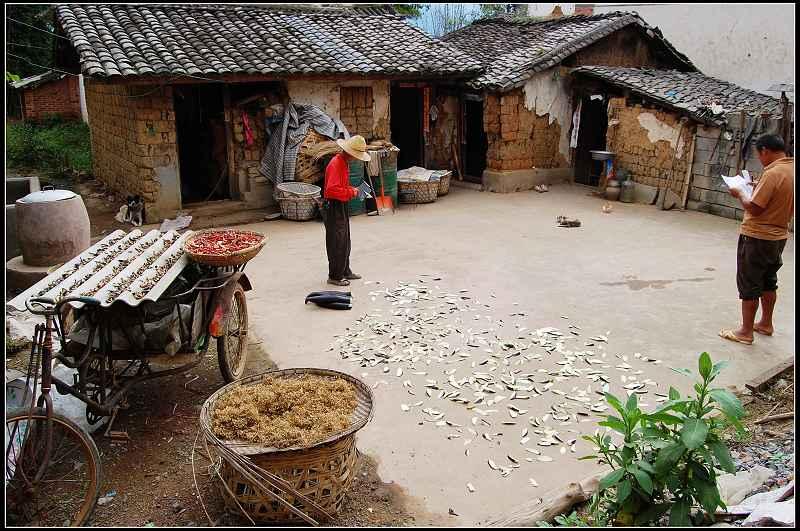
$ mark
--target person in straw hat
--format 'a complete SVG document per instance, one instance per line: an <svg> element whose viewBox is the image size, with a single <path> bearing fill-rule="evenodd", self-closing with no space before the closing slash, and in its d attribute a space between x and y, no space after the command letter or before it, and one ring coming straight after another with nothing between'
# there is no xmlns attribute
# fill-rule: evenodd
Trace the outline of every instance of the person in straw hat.
<svg viewBox="0 0 800 531"><path fill-rule="evenodd" d="M360 134L347 139L339 139L335 141L343 151L334 156L328 165L325 172L323 214L326 233L326 247L329 265L328 283L338 286L348 286L350 280L361 279L359 275L353 273L350 268L349 258L351 249L349 218L347 203L359 195L359 189L349 185L349 163L355 159L366 162L370 160L365 139Z"/></svg>

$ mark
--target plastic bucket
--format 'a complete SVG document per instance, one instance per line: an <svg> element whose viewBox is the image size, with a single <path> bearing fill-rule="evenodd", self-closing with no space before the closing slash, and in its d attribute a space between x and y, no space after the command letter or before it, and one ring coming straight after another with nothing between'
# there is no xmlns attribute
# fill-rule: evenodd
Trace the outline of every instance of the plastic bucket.
<svg viewBox="0 0 800 531"><path fill-rule="evenodd" d="M351 186L358 187L364 179L365 171L365 163L358 160L352 160L349 164L349 179ZM353 216L363 214L366 212L364 199L354 198L348 202L348 210L350 215Z"/></svg>

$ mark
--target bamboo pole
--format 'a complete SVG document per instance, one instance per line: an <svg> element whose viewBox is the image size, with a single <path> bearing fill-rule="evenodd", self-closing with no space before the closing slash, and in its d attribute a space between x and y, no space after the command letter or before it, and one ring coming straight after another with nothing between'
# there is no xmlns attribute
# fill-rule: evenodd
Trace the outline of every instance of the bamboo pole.
<svg viewBox="0 0 800 531"><path fill-rule="evenodd" d="M689 189L691 184L693 172L693 167L695 152L697 134L697 130L695 127L695 132L692 139L687 171L684 183L684 188L682 196L682 210L685 210L687 205Z"/></svg>

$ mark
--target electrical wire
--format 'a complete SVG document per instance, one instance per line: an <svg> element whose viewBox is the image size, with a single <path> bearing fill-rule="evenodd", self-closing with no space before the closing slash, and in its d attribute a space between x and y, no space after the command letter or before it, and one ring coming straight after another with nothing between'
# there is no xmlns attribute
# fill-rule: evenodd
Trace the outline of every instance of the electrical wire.
<svg viewBox="0 0 800 531"><path fill-rule="evenodd" d="M27 44L17 43L11 42L7 42L6 45L26 47L29 48L33 48L45 50L51 50L51 48L50 47L46 47L38 46Z"/></svg>
<svg viewBox="0 0 800 531"><path fill-rule="evenodd" d="M32 62L25 58L11 53L10 52L6 52L8 56L14 57L23 61L31 65L49 70L58 72L74 76L78 76L81 74L77 74L57 69L53 67L49 67L42 65L37 64Z"/></svg>
<svg viewBox="0 0 800 531"><path fill-rule="evenodd" d="M17 23L31 28L44 33L69 41L70 39L61 35L45 30L15 19L11 17L6 17L6 19Z"/></svg>

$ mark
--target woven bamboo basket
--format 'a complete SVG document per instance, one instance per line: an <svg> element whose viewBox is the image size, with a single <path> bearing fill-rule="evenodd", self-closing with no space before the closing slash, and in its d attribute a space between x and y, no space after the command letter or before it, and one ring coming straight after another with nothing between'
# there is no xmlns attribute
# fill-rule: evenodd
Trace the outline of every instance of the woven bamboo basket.
<svg viewBox="0 0 800 531"><path fill-rule="evenodd" d="M449 194L450 182L450 174L442 176L439 181L438 192L438 196L443 196Z"/></svg>
<svg viewBox="0 0 800 531"><path fill-rule="evenodd" d="M312 149L316 144L329 140L328 138L316 132L313 128L309 128L308 132L298 151L295 170L295 180L312 184L320 181L324 175L323 169L315 158L315 154Z"/></svg>
<svg viewBox="0 0 800 531"><path fill-rule="evenodd" d="M283 218L299 221L305 221L313 219L316 215L320 201L321 193L321 187L312 184L300 182L285 182L277 185L276 190L276 200L278 201Z"/></svg>
<svg viewBox="0 0 800 531"><path fill-rule="evenodd" d="M234 266L244 264L256 256L266 243L266 236L257 232L231 229L206 229L194 232L184 243L184 251L192 261L210 266L221 267ZM226 256L194 253L187 250L188 244L201 235L211 232L234 232L255 235L261 237L260 242L246 249L238 251Z"/></svg>
<svg viewBox="0 0 800 531"><path fill-rule="evenodd" d="M405 204L413 204L428 203L436 201L439 190L439 181L402 181L398 180L398 190L399 202Z"/></svg>
<svg viewBox="0 0 800 531"><path fill-rule="evenodd" d="M260 468L280 477L287 482L299 493L320 506L330 515L336 514L354 477L357 460L356 432L368 423L373 414L373 396L370 388L359 380L346 374L331 370L310 368L298 368L272 371L232 382L214 393L205 403L200 414L200 421L204 431L211 432L211 415L219 398L236 387L259 384L266 377L287 377L307 374L344 379L355 386L357 395L357 405L352 417L351 424L347 429L309 447L294 447L282 449L267 448L240 441L223 441L226 447L241 455L247 456ZM302 523L302 519L273 497L280 492L267 488L272 492L266 492L243 477L239 471L222 458L219 471L224 485L220 485L226 508L233 513L244 510L254 521L273 523ZM304 505L294 496L284 494L284 499L299 509Z"/></svg>

